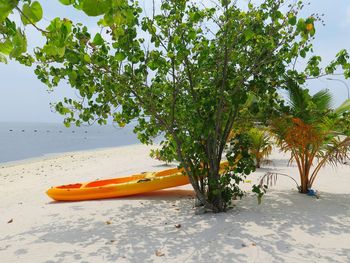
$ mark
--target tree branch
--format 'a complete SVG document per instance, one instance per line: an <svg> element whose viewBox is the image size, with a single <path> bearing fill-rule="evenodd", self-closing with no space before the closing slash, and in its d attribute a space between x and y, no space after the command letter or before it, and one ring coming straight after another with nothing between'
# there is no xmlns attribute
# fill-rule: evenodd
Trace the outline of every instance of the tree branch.
<svg viewBox="0 0 350 263"><path fill-rule="evenodd" d="M15 9L24 17L25 17L33 27L44 34L49 34L49 32L40 28L35 25L27 15L22 12L18 6L16 6Z"/></svg>

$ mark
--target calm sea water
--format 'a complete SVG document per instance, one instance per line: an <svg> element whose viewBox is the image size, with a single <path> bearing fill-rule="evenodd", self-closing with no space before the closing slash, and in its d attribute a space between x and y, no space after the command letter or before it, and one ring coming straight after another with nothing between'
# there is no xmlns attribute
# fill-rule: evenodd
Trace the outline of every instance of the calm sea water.
<svg viewBox="0 0 350 263"><path fill-rule="evenodd" d="M99 148L123 146L139 143L135 134L133 134L131 126L122 128L111 126L100 126L98 125L85 127L73 127L67 128L61 123L56 124L50 123L0 123L0 163L22 160L28 158L39 157L48 154L60 153L74 151L87 150Z"/></svg>

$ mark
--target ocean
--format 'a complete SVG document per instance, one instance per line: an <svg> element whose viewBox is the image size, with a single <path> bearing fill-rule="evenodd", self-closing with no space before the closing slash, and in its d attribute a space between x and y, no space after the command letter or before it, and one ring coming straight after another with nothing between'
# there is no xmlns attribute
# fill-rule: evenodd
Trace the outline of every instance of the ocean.
<svg viewBox="0 0 350 263"><path fill-rule="evenodd" d="M127 126L123 128L117 127L110 125L103 126L97 125L67 128L61 123L8 123L0 122L0 163L16 161L32 158L41 157L45 155L75 151L89 150L101 148L114 147L129 145L139 143L136 135L132 132L133 126Z"/></svg>

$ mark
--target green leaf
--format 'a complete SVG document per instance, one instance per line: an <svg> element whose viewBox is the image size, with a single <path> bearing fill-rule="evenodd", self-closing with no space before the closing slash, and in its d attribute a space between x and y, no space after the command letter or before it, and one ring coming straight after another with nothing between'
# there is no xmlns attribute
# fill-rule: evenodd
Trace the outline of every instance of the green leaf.
<svg viewBox="0 0 350 263"><path fill-rule="evenodd" d="M46 55L50 57L50 56L54 56L58 53L56 53L56 48L53 46L49 45L45 45L42 50Z"/></svg>
<svg viewBox="0 0 350 263"><path fill-rule="evenodd" d="M244 32L245 40L248 41L254 37L254 32L249 28L248 30Z"/></svg>
<svg viewBox="0 0 350 263"><path fill-rule="evenodd" d="M69 5L74 4L75 1L73 0L58 0L64 5Z"/></svg>
<svg viewBox="0 0 350 263"><path fill-rule="evenodd" d="M72 81L75 81L76 80L78 76L76 72L74 71L71 72L67 75L69 75L69 79Z"/></svg>
<svg viewBox="0 0 350 263"><path fill-rule="evenodd" d="M174 58L175 56L173 52L168 52L167 55L170 59Z"/></svg>
<svg viewBox="0 0 350 263"><path fill-rule="evenodd" d="M60 47L62 48L57 48L57 54L59 57L63 57L65 54L65 47Z"/></svg>
<svg viewBox="0 0 350 263"><path fill-rule="evenodd" d="M189 30L188 35L189 39L194 40L195 39L197 35L195 30Z"/></svg>
<svg viewBox="0 0 350 263"><path fill-rule="evenodd" d="M7 60L5 56L0 53L0 63L4 63L7 64Z"/></svg>
<svg viewBox="0 0 350 263"><path fill-rule="evenodd" d="M6 41L1 43L0 41L0 53L2 53L6 55L9 55L11 52L13 48L13 47L12 43L10 39L6 39Z"/></svg>
<svg viewBox="0 0 350 263"><path fill-rule="evenodd" d="M71 125L72 124L68 121L70 120L64 120L64 124L66 128L69 128ZM62 113L62 115L63 115L63 114Z"/></svg>
<svg viewBox="0 0 350 263"><path fill-rule="evenodd" d="M27 44L26 37L18 30L17 30L15 35L12 40L13 48L10 54L9 53L10 57L14 57L15 58L19 56L27 50Z"/></svg>
<svg viewBox="0 0 350 263"><path fill-rule="evenodd" d="M94 43L92 44L99 46L97 45L101 45L105 42L104 41L100 33L97 33L94 38L92 43Z"/></svg>
<svg viewBox="0 0 350 263"><path fill-rule="evenodd" d="M34 23L34 24L42 19L43 13L43 12L42 8L39 2L36 1L31 4L32 5L26 4L24 4L22 9L23 15L21 15L21 19L24 25Z"/></svg>
<svg viewBox="0 0 350 263"><path fill-rule="evenodd" d="M302 32L306 30L306 24L304 19L299 19L297 24L297 28L299 32L300 31Z"/></svg>
<svg viewBox="0 0 350 263"><path fill-rule="evenodd" d="M120 52L116 52L115 57L117 61L123 61L126 57L126 55L124 53Z"/></svg>
<svg viewBox="0 0 350 263"><path fill-rule="evenodd" d="M85 54L84 57L83 57L85 62L90 63L91 61L91 59L89 55L87 54Z"/></svg>
<svg viewBox="0 0 350 263"><path fill-rule="evenodd" d="M35 16L35 22L37 22L41 20L43 16L43 11L41 6L39 2L37 1L36 1L31 4L31 10L34 16L33 15L33 19Z"/></svg>
<svg viewBox="0 0 350 263"><path fill-rule="evenodd" d="M31 19L29 20L28 21L27 17L30 18L30 8L29 4L24 4L22 8L23 15L21 15L21 19L23 24L26 25L31 23Z"/></svg>
<svg viewBox="0 0 350 263"><path fill-rule="evenodd" d="M110 7L112 1L106 0L84 0L82 6L82 10L89 16L98 16L103 14L107 12Z"/></svg>
<svg viewBox="0 0 350 263"><path fill-rule="evenodd" d="M288 17L289 19L288 20L289 24L293 26L296 25L297 20L296 16L295 16L292 14L291 13Z"/></svg>
<svg viewBox="0 0 350 263"><path fill-rule="evenodd" d="M46 54L47 56L52 57L58 56L59 57L63 57L65 54L65 47L60 47L49 45L45 45L43 49L43 50Z"/></svg>
<svg viewBox="0 0 350 263"><path fill-rule="evenodd" d="M4 21L11 12L18 4L19 1L17 0L1 0L0 3L0 22Z"/></svg>

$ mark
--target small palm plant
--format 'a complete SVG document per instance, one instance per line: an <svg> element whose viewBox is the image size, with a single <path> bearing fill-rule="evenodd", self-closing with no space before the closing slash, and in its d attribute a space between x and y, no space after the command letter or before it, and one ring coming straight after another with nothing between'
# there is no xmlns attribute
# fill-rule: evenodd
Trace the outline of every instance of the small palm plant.
<svg viewBox="0 0 350 263"><path fill-rule="evenodd" d="M250 139L250 144L251 142L249 149L250 154L254 157L255 161L256 168L261 168L262 163L268 163L267 157L271 154L272 150L272 141L271 141L269 133L265 130L253 127L247 133Z"/></svg>
<svg viewBox="0 0 350 263"><path fill-rule="evenodd" d="M284 152L291 151L291 157L290 162L295 161L299 170L300 180L299 192L303 193L307 193L312 186L321 168L326 164L336 165L342 163L347 159L350 148L349 114L350 110L350 100L345 101L342 105L335 110L331 109L331 94L326 90L321 91L312 96L307 93L309 92L299 87L295 87L289 91L290 112L289 116L285 116L274 121L272 126L272 130L277 139L277 143Z"/></svg>

